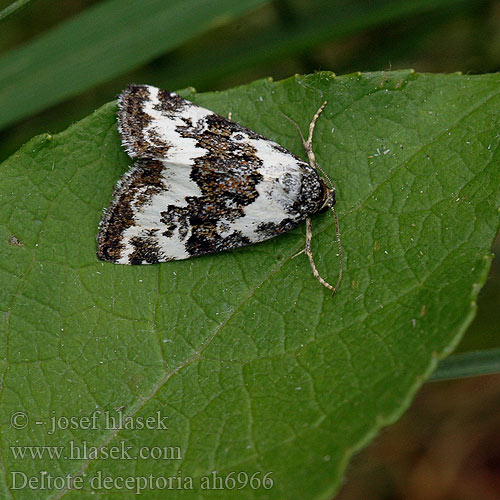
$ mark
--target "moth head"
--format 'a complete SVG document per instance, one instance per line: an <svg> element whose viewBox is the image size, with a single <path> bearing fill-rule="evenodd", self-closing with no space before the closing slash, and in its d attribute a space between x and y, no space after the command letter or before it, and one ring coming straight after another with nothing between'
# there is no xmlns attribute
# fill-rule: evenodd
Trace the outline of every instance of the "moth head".
<svg viewBox="0 0 500 500"><path fill-rule="evenodd" d="M335 187L329 188L324 181L320 178L321 183L323 190L323 203L321 207L318 212L322 213L330 209L334 206L336 202L335 193Z"/></svg>
<svg viewBox="0 0 500 500"><path fill-rule="evenodd" d="M335 193L335 189L333 186L331 189L327 189L326 204L329 208L333 207L334 206L336 202Z"/></svg>

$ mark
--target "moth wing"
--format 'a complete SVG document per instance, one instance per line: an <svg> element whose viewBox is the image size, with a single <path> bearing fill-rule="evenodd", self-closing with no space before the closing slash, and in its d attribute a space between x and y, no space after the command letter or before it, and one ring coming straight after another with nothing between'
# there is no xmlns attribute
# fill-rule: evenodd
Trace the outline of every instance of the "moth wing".
<svg viewBox="0 0 500 500"><path fill-rule="evenodd" d="M180 129L194 135L201 132L200 127L205 123L204 118L215 113L184 99L175 93L147 85L130 85L118 98L118 127L121 137L123 146L129 155L134 158L149 158L167 160L179 163L190 163L198 154L202 155L203 151L196 151L194 139L181 134Z"/></svg>
<svg viewBox="0 0 500 500"><path fill-rule="evenodd" d="M140 158L118 183L111 205L102 219L98 239L98 255L100 259L127 264L154 263L180 259L232 249L259 242L289 230L310 214L319 210L324 204L326 188L314 169L286 149L250 130L181 98L175 94L148 86L131 86L119 97L119 127L123 143L130 155Z"/></svg>

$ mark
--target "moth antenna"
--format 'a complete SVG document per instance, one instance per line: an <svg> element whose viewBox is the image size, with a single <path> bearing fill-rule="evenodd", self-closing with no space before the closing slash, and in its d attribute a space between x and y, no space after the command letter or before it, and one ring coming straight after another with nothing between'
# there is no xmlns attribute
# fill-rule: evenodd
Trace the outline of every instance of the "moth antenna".
<svg viewBox="0 0 500 500"><path fill-rule="evenodd" d="M338 289L342 280L343 274L343 251L340 238L340 230L338 217L335 208L332 206L330 206L333 216L335 225L336 235L336 239L338 248L339 264L339 275L336 283L334 287L335 291L333 293Z"/></svg>
<svg viewBox="0 0 500 500"><path fill-rule="evenodd" d="M318 281L324 286L330 290L335 294L339 287L342 280L343 272L343 254L340 236L339 220L333 205L329 203L328 205L332 212L335 225L339 259L339 276L334 287L322 277L316 267L312 251L312 223L309 217L306 218L306 242L305 251L309 259L313 274ZM305 138L299 126L293 119L282 113L294 126L297 130L299 134L310 164L312 168L321 173L329 183L331 191L335 191L334 185L330 178L324 170L316 161L312 145L312 141L316 122L327 104L327 101L324 101L315 114L309 126L309 132L307 140Z"/></svg>

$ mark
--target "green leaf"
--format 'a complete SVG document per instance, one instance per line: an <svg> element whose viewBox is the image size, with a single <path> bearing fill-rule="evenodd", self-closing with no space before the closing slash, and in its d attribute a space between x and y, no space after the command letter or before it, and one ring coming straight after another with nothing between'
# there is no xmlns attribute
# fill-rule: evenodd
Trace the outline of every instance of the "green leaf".
<svg viewBox="0 0 500 500"><path fill-rule="evenodd" d="M220 0L215 2L211 0L137 0L133 1L107 0L96 5L19 49L13 50L0 57L0 128L92 87L126 71L131 70L213 27L229 21L269 0Z"/></svg>
<svg viewBox="0 0 500 500"><path fill-rule="evenodd" d="M48 498L56 489L12 489L13 470L38 478L42 470L55 476L85 473L85 493L73 492L71 498L89 498L92 484L108 498L133 497L123 484L104 491L92 477L192 477L194 490L146 489L147 498L262 498L277 499L330 498L338 486L348 458L383 427L397 419L440 359L452 350L475 313L475 300L489 270L491 244L499 226L500 187L500 76L423 75L401 71L336 77L328 72L274 83L266 80L215 94L184 93L199 104L227 115L304 156L295 129L278 111L297 119L304 132L321 102L329 102L318 123L314 143L317 160L336 182L346 276L335 298L313 278L306 256L295 256L304 246L304 227L267 242L233 252L160 265L131 267L99 262L95 256L95 238L102 209L109 204L114 185L131 161L121 149L115 121L115 104L111 102L58 136L37 136L0 167L0 246L2 252L0 302L3 319L0 423L4 488L15 498ZM66 457L71 443L75 446L132 446L131 454L141 447L179 447L180 460L91 458L20 460L9 447L29 444L63 446ZM320 272L333 282L339 269L331 214L320 214L313 218L313 247ZM116 415L119 408L129 417L167 416L168 429L109 430L103 418L91 429L78 420L98 410ZM273 487L224 488L199 492L201 478L215 471L224 478L271 472ZM50 431L51 417L74 418L74 428ZM25 428L15 429L11 415L24 411L29 419Z"/></svg>

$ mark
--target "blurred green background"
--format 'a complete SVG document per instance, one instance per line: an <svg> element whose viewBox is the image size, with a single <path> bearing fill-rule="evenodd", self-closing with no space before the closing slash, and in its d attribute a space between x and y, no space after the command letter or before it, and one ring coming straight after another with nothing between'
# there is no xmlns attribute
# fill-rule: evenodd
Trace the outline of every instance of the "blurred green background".
<svg viewBox="0 0 500 500"><path fill-rule="evenodd" d="M383 71L412 67L418 72L444 72L483 73L500 71L500 2L491 0L237 0L63 0L0 0L0 162L33 136L43 132L57 133L112 99L130 82L153 84L171 90L193 87L200 91L224 89L269 76L277 80L299 73L327 70L340 74L358 71ZM339 499L348 500L357 498L384 499L500 500L500 375L467 380L427 384L404 419L389 429L354 461ZM480 293L477 316L458 349L466 351L500 346L500 263L495 258L488 282ZM498 238L493 250L500 251Z"/></svg>

